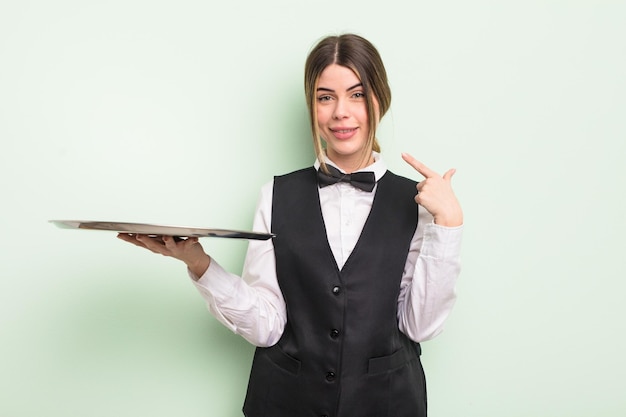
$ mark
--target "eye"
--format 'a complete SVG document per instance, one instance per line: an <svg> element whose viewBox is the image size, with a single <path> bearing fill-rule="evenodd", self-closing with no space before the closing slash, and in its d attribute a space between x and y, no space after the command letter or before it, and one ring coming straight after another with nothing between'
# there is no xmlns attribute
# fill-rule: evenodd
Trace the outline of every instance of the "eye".
<svg viewBox="0 0 626 417"><path fill-rule="evenodd" d="M317 100L320 102L326 102L331 100L332 98L331 96L327 95L321 95L323 96L318 96Z"/></svg>
<svg viewBox="0 0 626 417"><path fill-rule="evenodd" d="M360 92L356 92L351 96L354 98L361 99L365 97L365 95L364 93L359 91Z"/></svg>

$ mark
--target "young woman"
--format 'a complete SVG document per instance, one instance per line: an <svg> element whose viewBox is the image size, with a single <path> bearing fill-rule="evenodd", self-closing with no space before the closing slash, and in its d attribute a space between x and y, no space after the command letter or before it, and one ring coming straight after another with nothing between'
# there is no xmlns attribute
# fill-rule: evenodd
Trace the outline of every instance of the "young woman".
<svg viewBox="0 0 626 417"><path fill-rule="evenodd" d="M172 238L119 234L121 239L185 262L195 285L218 320L257 346L243 412L248 417L352 416L357 417L426 417L426 390L419 343L438 335L454 303L462 229L462 211L450 185L454 170L439 175L406 153L401 157L426 179L418 183L387 171L375 134L377 125L390 106L391 96L383 63L375 47L361 36L347 34L323 38L310 53L305 66L305 93L310 115L314 144L318 157L315 166L277 177L262 189L253 230L277 234L271 241L250 241L242 278L229 273L206 254L196 237L178 242Z"/></svg>

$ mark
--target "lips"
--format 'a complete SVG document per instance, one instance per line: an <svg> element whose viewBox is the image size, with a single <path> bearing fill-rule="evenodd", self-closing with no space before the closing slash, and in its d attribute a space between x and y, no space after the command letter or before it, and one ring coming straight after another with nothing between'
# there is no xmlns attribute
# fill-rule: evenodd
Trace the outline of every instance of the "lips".
<svg viewBox="0 0 626 417"><path fill-rule="evenodd" d="M354 136L359 128L346 128L342 127L340 128L331 128L330 130L334 136L338 139L348 139Z"/></svg>

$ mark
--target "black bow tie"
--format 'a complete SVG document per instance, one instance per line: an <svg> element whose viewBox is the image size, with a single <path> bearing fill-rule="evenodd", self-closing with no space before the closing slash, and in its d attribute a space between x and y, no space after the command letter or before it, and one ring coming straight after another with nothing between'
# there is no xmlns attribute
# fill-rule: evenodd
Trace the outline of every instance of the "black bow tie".
<svg viewBox="0 0 626 417"><path fill-rule="evenodd" d="M318 183L320 187L323 187L341 182L347 182L355 187L368 192L372 191L376 183L375 175L374 172L357 172L350 174L343 173L338 169L330 165L326 165L330 174L326 174L321 168L317 170Z"/></svg>

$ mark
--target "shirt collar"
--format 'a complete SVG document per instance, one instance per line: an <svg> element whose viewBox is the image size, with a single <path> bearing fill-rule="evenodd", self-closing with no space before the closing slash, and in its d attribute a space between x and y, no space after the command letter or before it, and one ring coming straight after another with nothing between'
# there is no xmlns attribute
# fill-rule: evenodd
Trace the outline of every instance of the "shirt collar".
<svg viewBox="0 0 626 417"><path fill-rule="evenodd" d="M387 167L380 153L372 151L374 162L368 166L354 172L364 172L362 171L374 172L376 181L380 180L387 170ZM331 160L324 153L323 158L325 163L333 166L341 171L345 173L345 171L340 168ZM315 169L319 169L320 165L320 161L318 157L314 164Z"/></svg>

